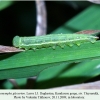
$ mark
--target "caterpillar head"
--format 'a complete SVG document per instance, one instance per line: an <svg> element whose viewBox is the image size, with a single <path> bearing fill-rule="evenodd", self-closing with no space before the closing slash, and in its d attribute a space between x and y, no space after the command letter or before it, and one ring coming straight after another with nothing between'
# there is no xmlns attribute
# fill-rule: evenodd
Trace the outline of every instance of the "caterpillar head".
<svg viewBox="0 0 100 100"><path fill-rule="evenodd" d="M18 36L15 36L13 39L13 46L18 47L20 46L20 39L22 39Z"/></svg>

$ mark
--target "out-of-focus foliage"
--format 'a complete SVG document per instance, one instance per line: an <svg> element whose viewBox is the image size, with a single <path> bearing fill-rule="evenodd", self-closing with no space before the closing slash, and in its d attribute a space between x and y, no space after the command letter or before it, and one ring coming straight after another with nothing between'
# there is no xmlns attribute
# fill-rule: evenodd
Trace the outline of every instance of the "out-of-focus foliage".
<svg viewBox="0 0 100 100"><path fill-rule="evenodd" d="M7 7L11 6L14 2L10 0L9 2L9 0L3 1L1 0L0 3L0 11L7 8Z"/></svg>

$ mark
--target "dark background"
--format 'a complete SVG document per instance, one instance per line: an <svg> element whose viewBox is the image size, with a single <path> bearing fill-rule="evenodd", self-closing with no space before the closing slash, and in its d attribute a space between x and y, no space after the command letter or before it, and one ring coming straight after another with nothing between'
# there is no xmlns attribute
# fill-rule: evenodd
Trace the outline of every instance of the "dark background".
<svg viewBox="0 0 100 100"><path fill-rule="evenodd" d="M36 8L35 1L21 1L19 2L15 1L12 5L0 11L0 44L3 45L8 45L12 46L12 40L15 35L24 36L31 36L35 35L36 21ZM51 32L57 28L62 25L74 16L81 12L83 10L87 7L91 5L91 3L90 2L82 1L76 1L78 2L70 1L72 2L68 1L46 1L45 4L46 4L47 16L47 25L48 23L47 30L47 34Z"/></svg>

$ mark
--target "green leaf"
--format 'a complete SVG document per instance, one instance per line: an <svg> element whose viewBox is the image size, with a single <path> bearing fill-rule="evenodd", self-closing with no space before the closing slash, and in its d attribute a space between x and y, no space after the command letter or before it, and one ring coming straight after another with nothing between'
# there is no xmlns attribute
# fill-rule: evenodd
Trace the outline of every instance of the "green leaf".
<svg viewBox="0 0 100 100"><path fill-rule="evenodd" d="M0 1L0 10L2 10L8 7L13 4L13 1L8 1L10 0L6 1L8 0L4 1Z"/></svg>
<svg viewBox="0 0 100 100"><path fill-rule="evenodd" d="M63 63L66 63L86 60L87 59L91 59L100 57L100 41L96 41L94 44L90 42L85 42L87 43L82 44L79 46L75 45L71 47L67 46L63 49L59 47L55 47L57 48L54 50L51 48L43 48L36 51L30 50L19 53L14 53L8 54L4 55L6 54L0 56L0 79L14 78L18 78L34 76L39 74L43 69L53 66Z"/></svg>
<svg viewBox="0 0 100 100"><path fill-rule="evenodd" d="M15 88L12 83L8 80L5 80L5 83L4 81L1 88L0 86L0 88L5 89L10 89ZM21 78L19 79L15 79L15 80L18 85L20 89L21 87L21 86L25 86L26 82L27 84L27 79L25 78ZM22 88L23 88L24 87L22 87Z"/></svg>
<svg viewBox="0 0 100 100"><path fill-rule="evenodd" d="M100 74L100 59L98 60L85 61L80 63L64 64L57 66L46 69L42 71L39 75L37 79L37 88L49 88L62 86L67 85L77 84L82 83L88 80L89 79L94 77ZM53 73L50 73L51 72ZM47 83L49 84L46 84Z"/></svg>
<svg viewBox="0 0 100 100"><path fill-rule="evenodd" d="M65 23L65 24L60 27L59 27L51 33L73 33L83 30L88 30L93 29L91 30L96 30L100 29L100 25L99 24L100 20L99 15L100 17L100 13L99 9L100 11L100 6L95 4L92 5L88 7L80 13L75 16L70 20L66 22Z"/></svg>

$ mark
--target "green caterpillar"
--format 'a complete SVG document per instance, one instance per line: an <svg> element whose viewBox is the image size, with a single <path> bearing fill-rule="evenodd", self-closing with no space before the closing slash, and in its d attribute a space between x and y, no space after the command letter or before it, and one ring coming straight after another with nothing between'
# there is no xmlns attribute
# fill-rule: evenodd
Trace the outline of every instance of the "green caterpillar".
<svg viewBox="0 0 100 100"><path fill-rule="evenodd" d="M31 49L35 49L33 50L37 49L44 48L52 47L54 50L56 46L61 46L59 47L63 48L67 45L71 47L72 46L75 44L78 46L80 46L81 43L88 42L94 43L98 38L98 37L90 35L84 34L49 34L51 35L36 36L27 37L23 37L15 36L13 40L13 45L16 47L22 48L26 50Z"/></svg>

